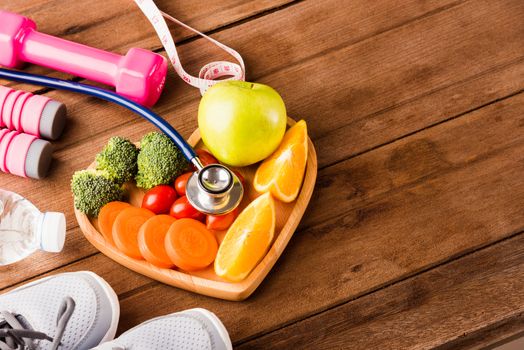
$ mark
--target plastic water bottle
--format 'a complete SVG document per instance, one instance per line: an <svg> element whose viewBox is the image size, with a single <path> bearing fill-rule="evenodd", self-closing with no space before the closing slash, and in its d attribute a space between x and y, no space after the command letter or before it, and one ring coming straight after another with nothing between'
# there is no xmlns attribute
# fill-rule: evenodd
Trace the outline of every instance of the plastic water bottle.
<svg viewBox="0 0 524 350"><path fill-rule="evenodd" d="M0 265L6 265L21 260L39 249L49 252L60 252L64 245L66 229L65 218L64 214L53 212L41 213L30 201L15 193L0 189Z"/></svg>

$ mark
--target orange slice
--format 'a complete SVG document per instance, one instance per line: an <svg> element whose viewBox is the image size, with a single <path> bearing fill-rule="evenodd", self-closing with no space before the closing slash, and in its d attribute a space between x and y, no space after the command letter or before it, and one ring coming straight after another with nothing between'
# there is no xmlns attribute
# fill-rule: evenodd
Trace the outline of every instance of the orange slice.
<svg viewBox="0 0 524 350"><path fill-rule="evenodd" d="M261 163L256 172L254 180L254 188L259 192L271 192L274 197L284 202L291 202L295 200L299 194L304 176L307 161L308 145L307 126L305 121L301 120L288 130L284 136L283 140L275 152Z"/></svg>
<svg viewBox="0 0 524 350"><path fill-rule="evenodd" d="M231 281L236 282L240 281L246 278L253 269L266 254L273 240L275 228L275 212L274 201L270 193L265 193L249 204L240 214L228 230L223 241L220 245L214 265L215 273L219 276Z"/></svg>

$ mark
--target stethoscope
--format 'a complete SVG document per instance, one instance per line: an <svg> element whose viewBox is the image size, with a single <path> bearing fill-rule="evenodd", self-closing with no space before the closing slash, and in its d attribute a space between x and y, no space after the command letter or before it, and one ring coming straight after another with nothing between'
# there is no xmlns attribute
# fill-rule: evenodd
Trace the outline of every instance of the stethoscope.
<svg viewBox="0 0 524 350"><path fill-rule="evenodd" d="M119 95L114 92L85 84L54 78L0 68L0 77L9 80L56 89L70 91L92 96L118 104L141 116L153 124L164 133L177 145L187 160L195 166L196 170L189 179L186 186L186 195L190 203L199 211L207 214L222 215L230 212L238 206L242 199L244 190L241 181L230 169L220 164L213 164L204 166L193 149L167 121L149 109L131 100Z"/></svg>

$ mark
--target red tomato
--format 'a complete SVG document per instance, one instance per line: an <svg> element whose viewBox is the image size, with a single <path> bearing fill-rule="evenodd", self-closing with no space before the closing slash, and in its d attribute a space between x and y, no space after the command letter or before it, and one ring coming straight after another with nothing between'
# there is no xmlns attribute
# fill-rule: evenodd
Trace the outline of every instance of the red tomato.
<svg viewBox="0 0 524 350"><path fill-rule="evenodd" d="M212 215L207 215L206 220L206 225L208 229L220 231L228 229L237 217L239 211L238 207L231 212L227 214L218 216Z"/></svg>
<svg viewBox="0 0 524 350"><path fill-rule="evenodd" d="M198 149L194 152L196 152L200 159L203 165L206 166L212 164L219 164L219 162L212 154L205 150L201 149Z"/></svg>
<svg viewBox="0 0 524 350"><path fill-rule="evenodd" d="M188 181L190 176L194 173L190 172L189 172L181 175L175 180L174 185L175 189L179 196L185 196L186 192L186 185Z"/></svg>
<svg viewBox="0 0 524 350"><path fill-rule="evenodd" d="M178 219L187 218L196 219L194 220L204 221L205 215L193 207L189 202L186 196L182 196L175 201L172 205L170 211L170 215Z"/></svg>
<svg viewBox="0 0 524 350"><path fill-rule="evenodd" d="M178 197L176 192L174 188L170 186L166 185L159 185L147 191L143 199L142 203L142 207L150 210L156 214L168 213L172 205Z"/></svg>

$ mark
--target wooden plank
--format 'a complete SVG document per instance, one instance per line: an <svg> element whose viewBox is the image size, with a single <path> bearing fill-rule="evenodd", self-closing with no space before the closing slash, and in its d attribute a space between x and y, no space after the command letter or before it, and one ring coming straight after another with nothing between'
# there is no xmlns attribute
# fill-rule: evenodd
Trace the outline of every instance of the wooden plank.
<svg viewBox="0 0 524 350"><path fill-rule="evenodd" d="M455 340L442 345L435 348L435 350L450 350L457 349L480 350L488 349L505 350L520 349L518 348L497 348L503 345L508 346L508 343L518 339L522 342L522 338L524 335L524 318L522 314L521 315L504 320L491 325L483 329L478 330L459 337Z"/></svg>
<svg viewBox="0 0 524 350"><path fill-rule="evenodd" d="M468 75L469 70L461 66L457 68L457 74L447 71L438 79L447 81L443 86L435 87L434 83L422 79L412 88L395 89L392 85L388 89L400 92L410 89L413 96L405 100L394 99L387 101L373 101L361 112L349 112L326 116L321 104L296 107L289 114L306 118L309 122L314 138L319 140L319 148L322 153L320 164L324 166L438 122L446 118L483 105L488 102L522 90L524 79L507 79L512 76L524 76L523 60L512 54L519 51L510 43L503 51L507 50L506 54L502 54L491 64L487 64L484 72ZM136 119L117 107L94 103L90 100L80 99L76 95L69 98L61 94L50 94L65 101L71 109L71 114L79 123L76 128L71 128L57 147L62 148L85 139L87 135L97 134L111 124L115 129ZM198 101L198 92L192 90L176 79L172 79L171 84L157 109L160 114L168 116L167 120L188 116L190 127L194 127L194 116ZM296 86L301 86L299 96L291 95L285 98L291 106L313 100L302 95L308 91L323 91L317 94L329 104L338 96L344 96L350 87L348 82L328 90L321 87L322 80L331 80L335 70L324 74L312 85L303 86L303 82L296 81ZM463 45L458 33L463 31L460 26L456 25L451 29L457 33L441 32L435 34L435 41L447 36L456 36L456 42L447 41L450 46ZM272 74L264 78L274 85L281 84L292 79L299 79L303 74L288 74L277 77ZM449 47L446 51L458 52L456 62L468 62L469 47ZM462 16L464 12L473 11L473 8L461 9L460 13L449 13L453 8L438 15L446 17L435 22L449 22L451 18ZM408 73L412 69L401 61L405 58L387 57L388 61L396 60L400 66L390 70ZM419 20L411 31L418 33L428 31L428 27L442 28L438 23L420 25ZM474 24L479 26L473 35L483 36L491 27L487 25ZM378 56L386 54L398 55L391 45L376 52ZM398 33L381 40L387 43L403 40L404 36ZM374 78L372 85L384 85L383 76L389 74L385 71ZM426 47L413 49L409 56L416 56L418 51L432 50L432 41ZM373 52L372 42L365 41L366 49L361 51ZM270 61L265 62L261 53L262 68L271 66ZM444 65L447 57L442 57L434 66ZM355 64L364 64L367 57L359 60L357 56ZM105 118L84 118L92 113ZM496 45L496 39L486 44L485 50L489 49L488 45ZM304 64L298 64L295 70L304 70ZM418 54L417 60L424 62L424 55ZM328 62L331 55L327 55L320 63ZM191 51L200 53L195 43ZM509 55L511 60L507 62L502 59ZM348 137L352 140L346 147L345 143ZM199 61L195 55L190 61ZM524 13L517 8L514 13ZM297 91L293 88L282 91ZM508 29L519 27L508 25ZM179 91L188 92L180 96ZM333 137L337 142L329 143ZM337 124L329 126L326 131L326 124ZM515 36L508 32L504 35ZM505 18L503 13L498 18ZM299 52L309 51L305 48ZM241 33L250 32L244 29Z"/></svg>
<svg viewBox="0 0 524 350"><path fill-rule="evenodd" d="M459 339L469 337L470 333L478 334L497 327L499 323L509 319L520 321L520 332L524 329L524 233L519 236L434 269L390 287L327 311L241 345L237 349L340 349L344 348L359 349L422 349L437 348L470 349L470 346L456 346ZM445 344L455 344L451 348Z"/></svg>
<svg viewBox="0 0 524 350"><path fill-rule="evenodd" d="M33 18L42 32L61 37L68 40L82 41L86 45L109 50L121 50L125 52L128 48L137 46L153 50L161 49L161 44L153 29L143 14L132 1L118 0L109 1L99 0L94 0L87 3L75 1L64 3L58 0L39 1L4 1L2 9ZM176 1L162 0L154 1L160 9L189 25L197 28L201 31L210 31L293 2L293 0L264 0L258 1L250 0L244 1L236 0L208 1L204 3L187 0ZM195 35L179 26L173 26L173 36L177 42Z"/></svg>
<svg viewBox="0 0 524 350"><path fill-rule="evenodd" d="M126 132L132 133L136 131L137 130L126 129ZM332 232L330 227L326 226L321 226L325 229ZM93 150L94 146L92 145L90 145L91 149L89 150L93 153L94 153ZM335 232L336 233L331 233L334 234L336 238L336 236L341 235L340 231L339 233ZM308 258L308 256L310 255L302 255L302 258L306 257L307 260ZM160 312L160 309L156 309L152 311L155 312ZM336 221L332 220L330 221L328 221L332 224ZM334 273L340 273L340 270L336 271L332 272ZM478 190L477 194L482 193L481 190ZM64 201L64 204L68 205L70 204L66 202L68 201ZM236 335L239 336L240 332L239 333L238 329ZM100 139L95 139L95 141L97 140L102 140L102 138L98 138ZM308 290L308 287L311 287L306 285L306 290ZM167 294L165 295L175 295L173 294L165 293ZM238 314L234 314L237 316L241 315L239 312ZM496 183L491 183L491 185L496 185ZM180 306L184 303L179 303L181 304L176 304ZM189 297L193 298L195 296L188 296L189 299ZM136 319L135 319L130 322L132 322L136 321ZM182 123L182 121L178 121L178 123ZM460 247L460 249L464 248L465 247ZM313 265L307 265L310 267ZM284 286L284 284L281 284L281 286ZM304 286L304 284L301 284L301 286ZM282 291L282 293L285 293L285 291ZM158 298L158 296L160 294L156 294ZM270 299L266 299L267 302ZM172 308L177 306L171 306ZM82 154L78 155L76 156L82 156L80 155ZM317 293L321 293L323 292L319 292ZM330 294L328 293L326 292L326 294ZM421 173L424 174L424 172ZM347 208L348 207L344 208L347 209ZM260 292L263 293L263 292L264 291ZM324 117L325 119L325 114ZM412 158L415 159L417 158ZM421 249L420 246L419 248ZM318 294L317 297L318 299ZM234 321L229 321L232 322ZM101 142L103 141L99 141ZM87 147L86 149L88 149ZM334 186L333 188L335 188ZM273 295L275 295L274 293ZM244 334L246 334L245 332ZM515 115L514 116L515 118ZM62 169L63 171L63 168ZM307 236L307 233L306 234ZM368 272L369 274L369 271Z"/></svg>
<svg viewBox="0 0 524 350"><path fill-rule="evenodd" d="M506 65L522 58L524 38L524 30L516 25L524 20L524 1L505 1L499 2L475 1L461 4L448 10L419 20L364 41L309 60L300 65L290 67L262 79L283 93L290 115L305 117L310 122L313 136L330 138L330 132L348 124L413 100L453 83L462 81L468 77L474 77L501 65ZM402 127L413 131L441 120L432 118L432 112L427 115L411 114L398 121L388 113L384 113L358 128L344 131L345 141L349 140L354 152L361 149L360 144L351 142L356 134L363 138L382 127L392 130L385 139L390 140L404 134L396 131ZM461 90L455 90L455 99L460 99ZM449 101L441 101L435 107L440 108ZM319 72L311 77L306 72ZM330 162L343 159L338 156ZM318 67L330 67L330 69L318 69ZM523 79L513 79L522 83ZM418 128L412 129L414 123Z"/></svg>
<svg viewBox="0 0 524 350"><path fill-rule="evenodd" d="M336 163L342 159L353 156L357 154L447 120L480 108L505 96L509 96L524 90L524 59L520 59L514 64L504 65L491 69L486 72L452 84L444 88L433 91L401 104L369 115L364 118L347 124L315 139L315 143L318 149L322 150L323 156L319 161L321 167Z"/></svg>
<svg viewBox="0 0 524 350"><path fill-rule="evenodd" d="M58 148L69 146L72 142L80 142L85 135L92 135L100 132L100 130L108 130L107 125L115 125L115 130L111 131L115 133L120 122L129 123L136 120L135 116L130 116L127 112L115 106L109 106L104 103L97 103L92 100L82 100L78 101L78 97L70 94L61 94L62 98L71 108L75 124L67 132L63 140L57 144ZM167 119L177 127L181 127L183 132L188 135L195 126L194 113L196 107L197 99L191 102L191 97L195 97L196 91L191 91L195 94L184 94L179 98L174 94L169 92L165 99L170 102L169 105L163 104L159 107L159 113L168 115ZM477 106L480 103L488 101L513 92L521 87L518 83L514 84L502 83L508 81L506 79L490 91L496 91L491 93L483 94L481 100L476 99L472 102L470 98L465 98L470 103L456 103L463 107L450 110L450 108L441 108L445 111L450 111L456 113L465 109ZM413 115L402 125L395 125L395 128L386 128L393 122L387 114L381 117L389 120L389 123L383 123L377 120L370 123L362 134L373 136L374 132L373 125L380 129L393 130L402 129L404 133L409 131L407 126L415 119ZM325 119L323 113L319 113L315 116L307 118L310 123L310 128L313 134L317 134L317 130L322 124L321 120ZM352 151L366 149L370 144L360 145L360 142L352 142L348 148L353 147ZM338 159L343 159L345 155L342 150L338 149L334 152L325 152L321 149L319 150L326 154L321 156L321 161L329 155L343 153ZM519 69L515 69L512 65L508 73L504 72L504 78L510 74L521 73L520 65L518 65ZM487 80L485 78L480 86L475 85L473 91L483 91ZM308 111L304 108L301 113L295 113L300 116L304 115L308 116ZM391 139L394 135L388 134L386 138L381 139L382 142ZM123 135L129 130L129 127L119 129ZM456 89L464 90L467 84L458 85ZM344 123L345 118L334 116L340 123ZM86 164L91 160L90 156L86 154L85 159ZM440 113L439 118L444 118L448 114ZM102 143L92 146L98 150ZM455 96L454 100L463 101L459 96ZM446 90L447 97L454 91ZM81 117L93 115L99 116L94 118ZM180 117L186 115L190 116L180 121ZM438 119L428 121L432 124L440 119ZM421 127L424 122L420 122L416 127ZM417 33L421 28L415 27L414 29ZM518 78L510 81L522 82ZM415 120L425 120L424 116ZM97 152L90 150L90 154ZM455 105L453 102L446 105ZM146 125L144 122L137 125ZM425 102L419 105L427 105ZM170 113L176 113L175 117ZM148 130L146 126L142 130ZM426 109L421 112L428 112ZM376 84L381 84L378 80ZM476 95L472 91L471 95ZM329 134L323 138L328 138ZM442 97L441 94L436 97ZM134 128L139 126L133 125ZM332 157L329 161L333 161Z"/></svg>
<svg viewBox="0 0 524 350"><path fill-rule="evenodd" d="M343 5L352 9L350 16L342 12L337 12L334 16L322 9L341 5L334 0L330 0L320 4L305 2L226 30L213 36L237 49L245 56L250 79L257 80L271 73L296 64L339 46L346 46L372 35L446 8L455 3L449 0L443 2L437 1L421 4L421 0L411 0L403 4L388 2L380 6L376 4L370 7L368 1L362 0L355 2L347 0ZM120 108L106 104L95 104L91 98L74 95L70 98L61 93L55 92L47 95L64 102L69 108L70 114L78 123L75 128L70 128L57 147L62 148L85 139L90 136L106 130L108 125L115 128L137 119ZM193 121L200 97L199 92L185 84L171 70L165 92L155 110L163 116L189 116L189 120ZM181 47L182 59L189 71L196 73L203 64L215 59L227 58L217 49L203 40L197 40ZM285 27L290 29L275 35L274 27ZM332 29L327 31L324 22L329 16ZM287 60L278 59L283 49L286 53ZM88 118L84 117L94 114L105 118ZM290 115L301 115L306 113L301 112Z"/></svg>
<svg viewBox="0 0 524 350"><path fill-rule="evenodd" d="M515 49L515 42L511 42L504 48L498 50L502 52L495 60L495 65L485 64L485 71L468 76L469 71L462 66L457 68L458 74L452 73L450 69L438 80L451 81L450 85L436 88L434 82L418 79L424 86L417 85L411 89L405 87L399 89L389 85L388 90L401 92L409 89L414 96L405 101L399 101L398 95L391 101L372 101L360 115L351 111L326 117L321 105L305 105L291 111L291 115L304 117L309 121L314 138L320 137L320 147L326 147L325 155L320 158L321 165L330 164L348 156L438 122L453 114L463 112L493 100L521 90L523 79L496 79L513 75L522 76L522 60L513 54L520 51ZM107 124L116 128L135 119L126 112L114 106L110 107L105 104L95 104L88 98L66 97L62 94L49 94L65 101L71 110L71 115L80 122L75 128L71 128L57 147L62 148L85 139L87 135L97 134L102 130L107 130ZM424 55L416 52L426 52L433 49L434 41L450 36L456 39L456 42L446 41L451 46L459 46L436 51L451 51L458 52L454 60L463 64L468 61L469 47L464 47L463 41L459 35L463 31L462 27L455 24L445 31L439 22L451 22L450 18L459 17L474 10L464 5L439 13L441 18L432 23L426 23L432 16L416 22L411 34L438 30L442 31L433 34L434 40L428 40L427 47L415 47L405 54L421 62L425 60ZM194 124L194 114L198 101L198 92L192 91L176 78L169 86L158 108L158 112L163 115L189 115ZM397 61L400 66L387 71L404 71L404 75L409 74L412 67L406 66L404 54L400 57L394 49L398 41L410 36L399 35L397 28L392 35L385 33L380 41L392 46L380 47L380 52L374 52L376 56L393 55L384 61ZM300 95L308 91L324 91L323 99L329 104L334 99L347 93L350 82L345 82L332 89L322 89L322 80L336 80L332 75L339 69L334 69L315 79L315 86L304 86L299 89ZM242 39L238 46L249 45L257 48L257 62L261 60L262 73L275 61L275 57L262 54L261 48L271 53L271 46L253 45L248 30L239 30L240 37L227 31L220 34L226 37L232 37L236 40ZM249 22L257 31L269 37L273 27L270 23L277 23L288 17L273 17L288 12L284 9L264 19ZM515 37L510 31L519 26L511 25L513 19L519 20L520 9L508 5L506 11L515 13L514 18L503 23L508 23L507 28L502 27L500 32L508 31L504 35ZM495 23L479 25L485 21L472 22L476 19L472 18L469 27L478 26L471 35L483 36ZM198 62L198 54L214 56L206 50L199 50L200 40L187 46L194 53L189 61ZM303 105L303 101L309 101L313 99L292 95L285 98L289 105ZM287 75L277 78L272 75L265 77L274 85L285 83L291 78ZM325 38L318 42L308 46L329 51L329 46L321 43L331 42ZM372 85L384 86L384 74L376 74ZM318 65L334 60L331 54L316 58ZM327 141L333 137L337 139L337 145L343 145L348 135L352 141L348 146L335 146ZM365 48L358 51L373 52L373 40L361 43ZM382 30L385 26L384 21L390 18L384 13L381 24L371 29ZM316 9L308 7L304 17L313 18ZM368 57L355 57L355 65L364 64ZM441 55L440 60L434 64L437 67L445 64L447 57ZM299 47L296 51L306 55L310 54L307 47ZM486 44L483 50L497 44L498 37ZM103 116L105 118L85 118L79 117L92 114ZM302 74L288 74L294 79L301 79ZM305 70L305 64L299 64L294 70ZM322 29L319 24L307 37ZM512 59L507 63L498 59L508 57ZM334 28L343 27L341 18ZM496 18L505 18L506 13L500 13ZM189 92L179 97L179 90ZM304 85L303 81L296 81L296 86ZM294 87L283 91L298 91ZM297 10L301 9L300 4L292 8ZM325 130L327 124L337 124L329 126L329 131ZM453 9L460 12L449 14ZM346 53L351 47L341 50ZM316 66L308 61L308 66ZM406 14L400 18L406 20ZM335 34L335 39L342 36ZM471 89L464 89L471 84ZM276 65L277 70L283 66ZM486 14L490 8L486 6ZM451 101L446 104L441 101ZM339 40L334 43L340 45ZM430 56L437 56L430 52ZM388 80L394 83L393 78ZM268 61L263 60L268 56Z"/></svg>
<svg viewBox="0 0 524 350"><path fill-rule="evenodd" d="M143 290L149 286L155 285L154 281L144 276L122 267L102 254L94 254L86 260L82 260L61 268L34 278L32 280L60 273L82 271L91 271L105 278L110 284L120 298L125 297L134 291ZM4 289L6 291L15 288L16 286Z"/></svg>
<svg viewBox="0 0 524 350"><path fill-rule="evenodd" d="M150 24L133 1L119 0L106 1L102 0L96 0L88 2L78 1L70 1L66 3L58 0L40 1L7 1L2 4L2 9L18 13L31 18L36 22L39 30L45 33L71 40L102 49L124 54L132 47L140 47L153 50L157 50L162 47L159 40ZM293 2L293 0L252 0L246 1L232 0L197 2L189 0L175 1L161 0L156 2L159 8L172 15L183 22L204 32L208 32L285 5ZM178 42L196 35L191 32L178 26L171 26L174 39ZM39 74L49 74L56 77L69 78L66 74L54 72L38 66L29 66L27 71ZM9 83L10 86L35 91L41 88L27 85Z"/></svg>
<svg viewBox="0 0 524 350"><path fill-rule="evenodd" d="M359 187L369 176L376 183L399 183L398 187L379 196L373 196L357 204L340 203L323 198L323 203L337 203L336 207L344 207L346 212L296 234L274 270L256 293L244 303L232 304L193 295L162 285L132 295L122 301L123 317L120 329L125 329L152 316L172 310L199 305L210 309L222 317L236 342L270 331L278 325L293 322L306 316L317 313L475 249L492 243L524 229L521 216L524 199L522 176L524 169L524 145L521 113L524 96L520 95L513 104L506 101L463 118L436 127L385 147L340 164L337 180L323 184L330 188L330 193L344 190L344 185L351 184ZM507 122L512 125L500 129L498 137L489 138L490 130L481 122L489 119L492 125ZM357 164L367 164L375 167L362 166L362 172L354 178L351 172ZM152 306L145 310L136 310L131 306L140 301ZM432 172L447 162L456 164L448 170ZM449 142L446 135L455 135L455 142ZM498 147L504 136L511 140ZM399 166L388 167L384 159ZM411 175L417 180L405 182ZM512 128L516 134L507 135ZM325 211L336 210L334 205Z"/></svg>
<svg viewBox="0 0 524 350"><path fill-rule="evenodd" d="M98 149L104 143L108 136L90 140L90 144L84 144L79 148L65 151L69 155L65 158L59 155L59 164L57 169L50 179L43 182L32 182L31 185L38 184L36 187L31 186L27 186L27 182L21 182L17 179L1 175L12 181L6 185L8 189L13 184L17 183L26 187L18 192L27 191L30 197L32 193L45 193L39 198L34 199L40 207L49 206L46 199L55 194L58 188L62 189L66 188L71 174L74 170L82 167L90 161L90 156L81 156L84 154L88 155L94 153L93 148ZM38 269L34 269L34 264L32 259L28 260L20 265L17 273L13 273L8 276L14 276L14 281L6 277L5 281L14 283L31 277L27 273L42 273L50 269L75 260L87 255L94 253L93 248L85 243L80 233L77 229L73 229L70 234L66 253L59 257L52 255L45 255L45 259L38 255L34 257L39 260ZM54 207L48 209L59 210L70 209L70 197L66 192L64 195L53 203ZM136 138L144 132L144 128L137 131L134 127L133 129L126 131L127 135ZM87 115L89 107L98 106L98 103L92 102L84 107ZM171 118L175 126L179 126L184 120ZM191 131L186 125L192 126L187 122L182 129L186 135ZM55 178L56 174L67 174L59 181ZM89 133L89 126L84 127L83 124L81 129L85 132ZM318 211L312 211L308 217L314 218ZM48 193L44 190L48 188ZM70 223L75 223L70 219ZM26 272L21 274L20 271Z"/></svg>
<svg viewBox="0 0 524 350"><path fill-rule="evenodd" d="M70 122L63 138L54 144L62 151L56 153L57 160L48 179L41 181L25 181L0 173L0 179L5 187L28 197L38 206L50 210L67 211L70 231L66 249L68 253L59 256L47 255L37 255L34 259L39 259L38 270L33 270L32 258L22 264L20 269L26 273L12 273L16 278L15 282L29 278L28 272L42 273L52 268L93 253L92 247L84 245L77 246L77 242L82 242L82 238L76 226L71 210L71 199L67 191L69 180L74 170L83 168L89 164L97 150L101 148L110 135L118 134L136 139L152 127L146 123L137 121L136 117L118 107L89 98L84 99L70 93L58 93L54 92L47 95L64 101L70 110ZM387 2L384 8L370 7L367 1L361 1L352 5L350 30L358 34L352 38L357 41L365 37L388 29L392 25L399 25L439 9L443 2L433 2L428 4L417 1L403 5ZM157 110L185 135L189 135L196 125L194 116L199 92L190 89L173 76ZM270 37L274 24L291 27L296 38L304 29L304 25L299 25L303 18L314 19L318 11L318 7L307 3L301 3L299 12L284 10L270 15L267 20L257 19L254 29ZM234 33L232 27L224 37L241 38L245 45L255 46L247 33L247 24ZM321 28L321 23L312 20L315 26L305 26L306 39L311 40L315 38L315 30ZM328 34L324 34L319 42L315 42L313 46L328 49ZM348 18L338 15L335 24L342 24ZM47 199L58 194L60 194L52 204ZM297 56L293 59L298 62L302 56ZM284 37L279 37L279 41L288 40ZM179 91L189 92L180 96ZM267 67L260 66L263 71L267 71ZM123 127L117 127L122 123L128 123ZM321 11L324 19L328 15ZM398 22L390 22L392 17ZM295 50L295 55L299 54L300 50ZM269 59L266 66L271 67ZM290 19L297 23L286 22ZM37 198L34 193L42 194ZM116 125L113 129L107 125ZM277 59L272 55L271 60ZM268 43L263 41L267 48ZM101 129L106 131L100 134Z"/></svg>
<svg viewBox="0 0 524 350"><path fill-rule="evenodd" d="M457 125L439 133L439 139L428 144L423 141L427 132L415 137L413 145L397 151L381 152L372 152L373 156L362 156L328 169L319 173L318 183L313 201L301 227L306 228L345 213L352 208L362 205L371 198L386 196L391 192L430 176L466 166L471 159L487 156L492 148L498 149L510 145L520 138L519 129L518 108L523 108L521 95L506 102L502 102L484 109L479 113L475 113L475 123L471 126L468 118L460 122L456 121L450 125ZM94 248L84 239L74 220L69 220L69 236L64 253L59 256L51 254L38 254L18 264L14 268L0 269L3 278L0 286L4 287L30 278L32 273L42 273L95 252ZM29 194L29 198L48 210L65 210L69 219L73 217L69 194L64 193L49 204L48 198L67 187L69 176L57 182L56 178L57 174L71 174L74 170L86 166L84 159L78 156L90 151L94 145L102 145L109 135L104 135L91 140L91 144L84 144L74 152L60 152L55 171L50 178L43 181L31 181L32 191L43 195L37 197ZM316 209L322 203L340 203L330 211ZM405 153L405 157L398 160L406 169L394 165L394 160ZM126 135L137 139L143 130L131 131L135 133ZM452 161L442 160L441 154L449 154ZM475 142L463 137L476 134ZM426 161L415 166L409 164L416 163L418 158ZM17 179L6 177L17 184ZM464 140L460 144L454 140ZM10 188L10 183L6 183L6 188ZM415 148L419 143L420 149ZM515 132L508 134L508 130ZM35 261L39 262L35 268Z"/></svg>
<svg viewBox="0 0 524 350"><path fill-rule="evenodd" d="M373 156L365 154L328 168L319 173L316 191L309 208L321 207L321 203L337 203L337 207L348 209L362 205L372 198L379 197L387 197L393 190L400 189L436 175L447 173L466 167L471 163L490 156L491 152L508 147L523 140L521 129L524 125L518 109L524 107L524 95L520 94L512 98L491 105L470 114L436 127L425 130L407 138L371 152ZM304 219L301 227L308 227L320 222L324 222L339 215L341 211L311 210Z"/></svg>
<svg viewBox="0 0 524 350"><path fill-rule="evenodd" d="M121 331L151 317L190 307L205 307L217 313L224 321L236 341L242 341L273 330L281 324L291 323L380 288L463 254L501 239L524 229L520 214L524 203L524 188L521 180L524 167L524 149L522 109L524 105L524 93L466 116L432 128L389 145L354 158L322 171L317 195L322 203L338 203L326 212L343 208L337 216L323 219L322 223L296 233L288 248L273 271L255 294L244 303L232 303L200 296L142 279L124 268L97 255L61 270L95 269L123 294ZM140 302L149 305L147 310L132 307ZM129 286L126 275L136 279L137 283Z"/></svg>

